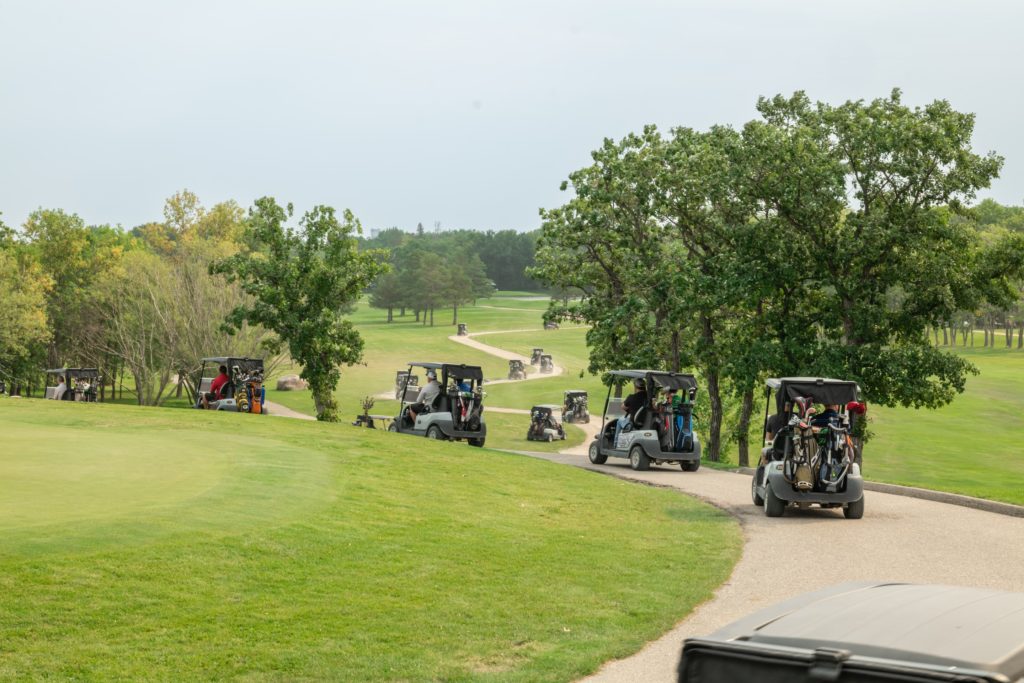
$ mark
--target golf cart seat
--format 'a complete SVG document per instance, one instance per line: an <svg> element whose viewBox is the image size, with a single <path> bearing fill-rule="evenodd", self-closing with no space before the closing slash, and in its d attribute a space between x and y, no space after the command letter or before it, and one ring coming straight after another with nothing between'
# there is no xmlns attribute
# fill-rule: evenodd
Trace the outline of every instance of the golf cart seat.
<svg viewBox="0 0 1024 683"><path fill-rule="evenodd" d="M75 391L69 387L65 391L60 400L66 401L70 401L74 400Z"/></svg>

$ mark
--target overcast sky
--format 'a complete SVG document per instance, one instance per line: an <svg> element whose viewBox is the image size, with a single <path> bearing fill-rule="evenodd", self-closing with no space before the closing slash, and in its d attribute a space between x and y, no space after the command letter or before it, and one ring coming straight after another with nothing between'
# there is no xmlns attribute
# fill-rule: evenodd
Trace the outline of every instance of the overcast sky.
<svg viewBox="0 0 1024 683"><path fill-rule="evenodd" d="M219 1L131 2L0 0L0 210L7 225L19 225L38 206L77 212L88 222L134 225L160 218L164 198L182 188L192 189L207 206L232 197L244 206L267 193L302 210L319 203L351 208L367 227L429 228L531 229L539 225L537 210L564 202L558 183L571 171L585 164L604 136L618 138L647 124L703 128L716 123L739 125L755 116L756 97L804 89L813 98L832 102L884 96L897 85L910 105L946 98L959 110L977 113L974 149L1007 157L1002 176L986 194L1004 203L1024 203L1024 88L1024 3L1012 1L760 1L742 2L449 1L403 2Z"/></svg>

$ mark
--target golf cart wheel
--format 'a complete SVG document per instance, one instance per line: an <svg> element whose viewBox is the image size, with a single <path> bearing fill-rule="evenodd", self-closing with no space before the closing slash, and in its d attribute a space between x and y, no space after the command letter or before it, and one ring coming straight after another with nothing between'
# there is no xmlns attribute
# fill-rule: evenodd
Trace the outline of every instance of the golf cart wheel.
<svg viewBox="0 0 1024 683"><path fill-rule="evenodd" d="M428 429L426 433L426 437L430 439L441 440L445 438L441 430L435 425L431 425Z"/></svg>
<svg viewBox="0 0 1024 683"><path fill-rule="evenodd" d="M590 462L594 464L603 464L607 461L607 456L600 453L598 443L595 439L591 444L589 448L588 455Z"/></svg>
<svg viewBox="0 0 1024 683"><path fill-rule="evenodd" d="M549 443L553 442L554 438L554 436L550 433L546 435L546 439Z"/></svg>
<svg viewBox="0 0 1024 683"><path fill-rule="evenodd" d="M700 460L694 460L692 461L680 461L680 465L682 470L686 472L694 472L699 470L700 464Z"/></svg>
<svg viewBox="0 0 1024 683"><path fill-rule="evenodd" d="M786 502L778 498L770 485L766 485L765 489L764 504L765 513L767 517L782 517L786 506Z"/></svg>
<svg viewBox="0 0 1024 683"><path fill-rule="evenodd" d="M757 484L763 478L764 466L759 466L752 477L751 484L751 495L753 504L759 507L764 505L764 500L757 492Z"/></svg>
<svg viewBox="0 0 1024 683"><path fill-rule="evenodd" d="M392 423L388 425L387 431L397 433L398 431L398 425L393 420Z"/></svg>
<svg viewBox="0 0 1024 683"><path fill-rule="evenodd" d="M641 446L637 445L632 447L629 453L629 458L632 469L636 471L645 471L650 469L650 460Z"/></svg>
<svg viewBox="0 0 1024 683"><path fill-rule="evenodd" d="M470 446L479 447L483 447L485 443L485 438L469 438L467 440Z"/></svg>
<svg viewBox="0 0 1024 683"><path fill-rule="evenodd" d="M843 510L844 514L847 519L862 519L864 512L864 497L862 496L861 498L848 504Z"/></svg>

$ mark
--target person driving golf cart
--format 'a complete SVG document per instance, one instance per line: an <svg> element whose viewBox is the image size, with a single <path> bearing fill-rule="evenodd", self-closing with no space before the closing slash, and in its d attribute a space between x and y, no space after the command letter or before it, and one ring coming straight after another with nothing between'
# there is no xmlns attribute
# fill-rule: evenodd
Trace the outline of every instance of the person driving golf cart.
<svg viewBox="0 0 1024 683"><path fill-rule="evenodd" d="M408 407L408 416L410 423L414 423L417 415L428 412L441 392L441 387L437 379L437 374L435 369L428 369L426 373L427 382L420 390L415 403Z"/></svg>
<svg viewBox="0 0 1024 683"><path fill-rule="evenodd" d="M531 415L531 423L527 435L527 440L551 441L558 439L565 440L564 427L555 419L554 412L559 406L544 404L532 406Z"/></svg>
<svg viewBox="0 0 1024 683"><path fill-rule="evenodd" d="M228 384L230 380L227 367L224 365L219 365L219 374L210 382L210 391L202 393L201 400L203 409L210 409L210 403L225 398L223 391Z"/></svg>
<svg viewBox="0 0 1024 683"><path fill-rule="evenodd" d="M623 401L622 406L624 415L617 420L615 434L613 443L618 443L618 438L623 429L627 428L632 429L634 419L638 411L646 405L648 398L644 380L641 378L636 378L633 383L635 391Z"/></svg>

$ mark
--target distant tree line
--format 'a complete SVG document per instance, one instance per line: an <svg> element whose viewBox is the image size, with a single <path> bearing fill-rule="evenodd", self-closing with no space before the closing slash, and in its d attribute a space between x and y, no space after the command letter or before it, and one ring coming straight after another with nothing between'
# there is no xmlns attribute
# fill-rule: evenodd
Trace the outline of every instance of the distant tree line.
<svg viewBox="0 0 1024 683"><path fill-rule="evenodd" d="M513 230L491 231L456 230L440 232L425 232L421 224L415 233L405 232L397 228L391 228L381 231L375 238L359 240L361 248L382 248L397 251L415 249L431 252L446 258L453 255L475 255L483 265L486 276L500 290L536 290L541 287L538 282L527 274L527 269L534 265L534 254L538 231L528 232L518 232Z"/></svg>
<svg viewBox="0 0 1024 683"><path fill-rule="evenodd" d="M563 188L574 192L565 205L546 211L532 275L547 284L582 289L582 301L552 303L548 318L580 317L589 323L590 370L597 373L617 367L649 367L698 372L707 396L708 458L718 459L724 438L736 438L741 464L747 464L754 395L765 376L831 376L858 381L869 401L883 405L934 407L950 402L976 369L965 359L935 346L935 332L959 323L959 312L1010 311L1019 306L1024 247L1019 210L984 202L972 211L964 207L998 175L1003 159L970 151L974 116L956 111L944 100L910 109L895 90L890 97L835 106L811 102L803 93L758 101L759 117L738 130L722 125L703 131L677 127L664 135L652 126L618 141L608 139L592 154L593 164L571 173Z"/></svg>

